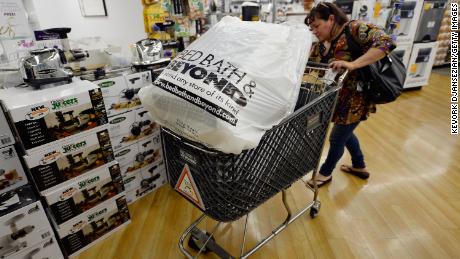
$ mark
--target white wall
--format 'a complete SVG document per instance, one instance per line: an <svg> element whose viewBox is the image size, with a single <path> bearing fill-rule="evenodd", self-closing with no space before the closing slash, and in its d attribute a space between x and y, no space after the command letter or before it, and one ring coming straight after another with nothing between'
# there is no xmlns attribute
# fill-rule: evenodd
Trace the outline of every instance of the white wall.
<svg viewBox="0 0 460 259"><path fill-rule="evenodd" d="M31 0L33 3L36 17L42 29L57 27L71 27L72 29L69 35L70 39L99 36L107 43L127 48L130 44L147 37L144 31L143 16L143 8L140 0L105 0L108 16L106 17L83 17L80 10L78 0Z"/></svg>

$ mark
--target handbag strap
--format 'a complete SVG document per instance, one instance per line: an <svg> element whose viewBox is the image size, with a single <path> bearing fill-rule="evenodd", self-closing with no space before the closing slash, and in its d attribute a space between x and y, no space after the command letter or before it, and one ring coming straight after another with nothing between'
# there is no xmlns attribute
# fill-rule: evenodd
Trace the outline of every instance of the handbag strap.
<svg viewBox="0 0 460 259"><path fill-rule="evenodd" d="M344 29L347 41L347 44L350 49L350 50L353 60L355 60L364 54L361 47L359 43L356 41L351 33L351 29L349 25L351 21L345 26L345 29Z"/></svg>

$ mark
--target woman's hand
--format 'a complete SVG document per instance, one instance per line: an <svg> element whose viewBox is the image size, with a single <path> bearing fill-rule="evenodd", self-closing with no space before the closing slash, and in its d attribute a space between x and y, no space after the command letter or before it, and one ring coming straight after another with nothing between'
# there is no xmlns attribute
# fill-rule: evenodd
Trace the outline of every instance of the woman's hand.
<svg viewBox="0 0 460 259"><path fill-rule="evenodd" d="M351 71L355 69L356 69L356 67L353 62L342 61L340 60L338 61L334 61L329 64L329 67L335 70L345 69Z"/></svg>

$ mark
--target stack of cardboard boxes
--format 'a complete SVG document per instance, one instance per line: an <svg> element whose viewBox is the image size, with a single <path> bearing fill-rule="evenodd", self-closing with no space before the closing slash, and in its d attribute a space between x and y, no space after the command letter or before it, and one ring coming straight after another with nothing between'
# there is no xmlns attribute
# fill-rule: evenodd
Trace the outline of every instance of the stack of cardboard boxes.
<svg viewBox="0 0 460 259"><path fill-rule="evenodd" d="M60 248L57 242L50 224L40 201L37 201L34 193L30 185L26 185L4 193L0 194L0 258L28 259L51 258L56 259L63 258Z"/></svg>
<svg viewBox="0 0 460 259"><path fill-rule="evenodd" d="M115 160L119 163L126 192L126 200L130 203L151 192L166 183L166 176L162 152L159 126L149 117L148 113L142 106L137 94L141 88L152 83L151 71L133 73L129 72L120 74L112 74L101 80L93 81L101 88L108 116L108 128L114 153Z"/></svg>
<svg viewBox="0 0 460 259"><path fill-rule="evenodd" d="M28 185L28 181L19 156L16 150L15 143L15 139L11 131L2 109L0 108L0 258L13 258L17 259L28 258L63 258L60 248L56 241L52 228L45 214L43 207L33 191L32 186Z"/></svg>
<svg viewBox="0 0 460 259"><path fill-rule="evenodd" d="M74 80L74 83L39 90L14 88L4 90L1 98L23 148L23 158L33 181L44 201L46 209L61 242L64 253L68 256L76 255L99 240L103 239L130 221L121 175L120 166L115 159L109 133L109 125L101 89L96 85L87 81Z"/></svg>

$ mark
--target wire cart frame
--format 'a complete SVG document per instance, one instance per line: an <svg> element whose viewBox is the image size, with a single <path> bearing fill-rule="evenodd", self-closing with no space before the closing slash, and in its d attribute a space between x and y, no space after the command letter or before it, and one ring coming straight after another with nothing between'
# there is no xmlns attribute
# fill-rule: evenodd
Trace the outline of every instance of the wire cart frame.
<svg viewBox="0 0 460 259"><path fill-rule="evenodd" d="M280 123L267 131L256 148L244 151L237 155L224 153L210 149L200 144L179 136L164 127L161 132L168 181L172 187L204 213L188 227L180 237L179 248L187 258L197 258L201 253L211 251L221 258L236 258L231 255L215 241L214 234L220 224L235 221L246 215L240 258L246 258L250 256L302 215L309 210L312 219L318 215L321 205L318 199L318 188L315 181L313 188L306 184L306 188L313 192L313 200L294 215L287 201L286 189L311 171L314 177L317 173L326 136L336 104L339 92L349 71L340 74L332 73L327 64L308 62L294 112ZM267 236L250 250L245 252L248 216L251 211L281 191L282 201L287 213L286 219ZM207 216L218 222L210 233L201 230L197 227ZM188 176L188 188L198 191L189 196L178 188L184 177L184 171ZM183 245L189 234L188 246L198 252L194 257Z"/></svg>

